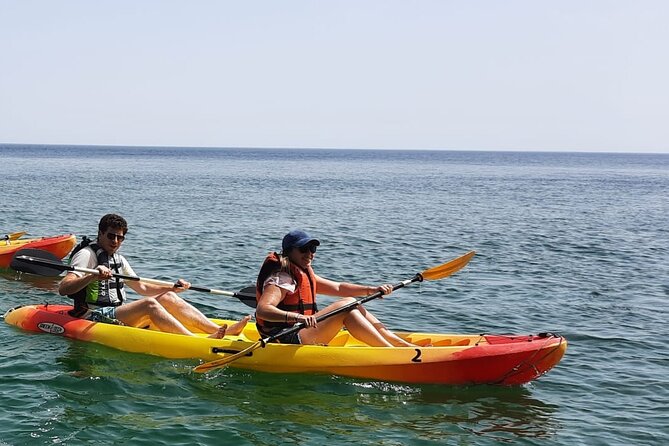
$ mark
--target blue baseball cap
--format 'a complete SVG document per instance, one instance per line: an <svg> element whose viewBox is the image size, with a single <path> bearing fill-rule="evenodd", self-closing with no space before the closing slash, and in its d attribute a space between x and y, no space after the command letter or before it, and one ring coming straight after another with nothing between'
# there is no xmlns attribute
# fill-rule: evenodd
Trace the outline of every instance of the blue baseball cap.
<svg viewBox="0 0 669 446"><path fill-rule="evenodd" d="M284 236L282 243L282 249L284 253L295 247L299 248L311 243L317 246L320 246L320 241L316 239L311 237L305 232L301 230L293 230Z"/></svg>

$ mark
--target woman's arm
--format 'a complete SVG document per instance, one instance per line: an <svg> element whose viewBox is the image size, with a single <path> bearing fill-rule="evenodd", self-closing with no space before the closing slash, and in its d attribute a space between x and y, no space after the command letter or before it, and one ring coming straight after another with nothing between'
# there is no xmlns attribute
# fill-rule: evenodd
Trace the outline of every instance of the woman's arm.
<svg viewBox="0 0 669 446"><path fill-rule="evenodd" d="M348 283L346 282L336 282L316 275L318 292L323 294L340 297L358 297L367 296L380 290L385 295L392 293L392 286L388 285L372 286Z"/></svg>
<svg viewBox="0 0 669 446"><path fill-rule="evenodd" d="M305 322L307 327L311 327L316 326L315 316L306 316L296 312L291 312L279 309L277 306L285 297L287 290L272 284L266 284L263 293L259 301L256 310L256 315L261 319L271 322L283 322L289 324L299 322Z"/></svg>
<svg viewBox="0 0 669 446"><path fill-rule="evenodd" d="M271 322L294 322L297 313L293 313L287 312L278 308L278 304L282 301L287 291L273 284L266 284L263 293L258 302L256 310L256 315L261 319Z"/></svg>

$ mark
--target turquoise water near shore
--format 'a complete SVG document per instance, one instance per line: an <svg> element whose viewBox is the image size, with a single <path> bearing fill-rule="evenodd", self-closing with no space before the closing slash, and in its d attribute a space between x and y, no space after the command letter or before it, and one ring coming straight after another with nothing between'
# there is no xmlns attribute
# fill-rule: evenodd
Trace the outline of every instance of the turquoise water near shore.
<svg viewBox="0 0 669 446"><path fill-rule="evenodd" d="M571 344L562 363L538 381L519 388L418 386L337 377L256 373L228 368L209 376L192 375L193 361L171 361L19 330L1 323L0 334L0 445L43 444L339 444L542 444L667 444L669 440L669 351L666 347L669 287L669 155L423 151L285 150L31 146L0 145L0 161L3 165L0 233L27 230L34 236L71 232L91 236L102 213L117 212L125 216L131 227L122 251L139 275L170 280L181 276L200 286L237 291L252 282L267 251L279 249L281 236L290 228L303 228L323 241L314 264L318 272L333 279L368 283L395 282L473 249L479 252L465 270L445 280L412 286L367 306L393 329L469 333L497 332L526 334L552 330L566 336ZM20 304L65 301L54 293L56 279L21 277L8 270L0 273L0 313ZM183 295L211 317L241 317L250 309L234 299L189 292Z"/></svg>

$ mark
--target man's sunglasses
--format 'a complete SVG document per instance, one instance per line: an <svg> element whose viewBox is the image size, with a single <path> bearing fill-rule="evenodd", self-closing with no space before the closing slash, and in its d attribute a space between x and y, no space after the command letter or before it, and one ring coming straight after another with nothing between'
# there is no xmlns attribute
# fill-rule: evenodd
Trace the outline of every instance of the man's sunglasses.
<svg viewBox="0 0 669 446"><path fill-rule="evenodd" d="M125 240L125 236L123 235L115 234L107 231L106 236L108 240L113 241L117 239L121 242L122 242Z"/></svg>
<svg viewBox="0 0 669 446"><path fill-rule="evenodd" d="M300 252L304 254L308 252L315 253L316 253L317 249L317 245L313 244L309 244L298 248Z"/></svg>

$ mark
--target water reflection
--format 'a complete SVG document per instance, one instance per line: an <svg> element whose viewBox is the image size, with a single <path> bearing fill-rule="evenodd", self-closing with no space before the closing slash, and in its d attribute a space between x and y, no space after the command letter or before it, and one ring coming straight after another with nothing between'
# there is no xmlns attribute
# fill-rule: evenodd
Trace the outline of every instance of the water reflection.
<svg viewBox="0 0 669 446"><path fill-rule="evenodd" d="M457 388L434 388L424 389L415 400L419 402L435 403L446 409L444 413L432 417L435 423L458 423L463 429L482 436L494 437L499 440L510 439L517 437L544 438L551 437L557 432L559 425L554 416L557 406L545 403L533 397L531 391L524 387L473 386Z"/></svg>
<svg viewBox="0 0 669 446"><path fill-rule="evenodd" d="M358 398L363 404L387 406L388 411L401 403L409 414L414 414L416 418L409 423L399 420L406 429L413 430L422 438L430 437L436 440L446 432L461 430L500 441L508 441L518 437L531 438L545 438L553 436L560 426L554 417L557 407L543 402L533 397L531 391L525 387L475 386L403 386L385 383L354 383L358 388L366 390L360 392Z"/></svg>
<svg viewBox="0 0 669 446"><path fill-rule="evenodd" d="M119 380L131 385L141 385L156 382L156 376L152 373L155 367L163 363L167 368L170 364L169 360L159 357L143 354L123 352L103 345L73 340L68 342L64 353L56 357L56 363L63 367L63 370L71 376L84 379L106 379Z"/></svg>
<svg viewBox="0 0 669 446"><path fill-rule="evenodd" d="M473 386L469 387L421 386L368 381L325 375L275 374L227 368L208 375L200 375L190 372L196 361L181 360L177 361L147 355L127 353L90 343L68 342L64 353L55 360L69 376L70 386L74 377L78 383L76 392L60 392L69 404L93 406L122 405L132 412L141 408L145 421L151 419L161 425L173 422L178 413L179 422L209 429L219 428L223 423L230 433L234 433L255 444L272 444L278 425L285 439L308 432L311 440L307 444L320 444L335 435L360 444L370 444L370 425L380 437L397 439L397 445L428 441L443 442L451 438L470 438L473 433L485 443L513 442L520 439L541 441L554 436L560 427L556 416L557 406L545 403L533 396L531 388L521 387ZM61 419L65 424L73 420Z"/></svg>
<svg viewBox="0 0 669 446"><path fill-rule="evenodd" d="M14 282L20 282L28 287L28 289L46 291L56 293L55 299L57 296L57 292L58 284L62 277L47 277L19 272L11 269L0 269L0 278Z"/></svg>
<svg viewBox="0 0 669 446"><path fill-rule="evenodd" d="M453 387L445 386L415 386L378 382L370 382L330 376L270 374L226 369L216 378L196 381L192 384L201 397L214 400L225 399L230 402L230 390L240 389L236 403L239 409L249 416L288 424L298 428L321 426L324 420L338 420L337 425L328 427L347 435L354 435L359 430L363 432L373 425L381 432L394 432L407 441L422 439L443 441L445 436L472 433L496 442L525 438L543 439L553 437L560 427L555 415L558 406L547 404L533 397L531 391L524 387L511 388L494 386ZM211 391L212 384L218 388L218 392Z"/></svg>

